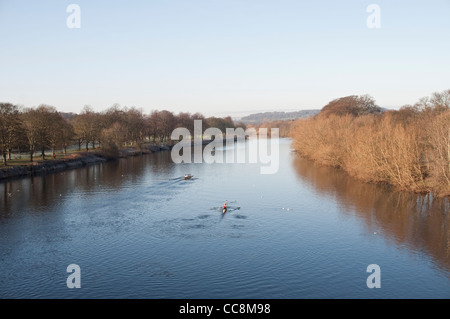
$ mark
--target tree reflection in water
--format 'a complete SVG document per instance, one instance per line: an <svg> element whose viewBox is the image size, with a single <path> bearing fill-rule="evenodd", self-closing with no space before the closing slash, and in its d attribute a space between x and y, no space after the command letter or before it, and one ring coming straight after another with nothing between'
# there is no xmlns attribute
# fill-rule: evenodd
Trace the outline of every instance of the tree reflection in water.
<svg viewBox="0 0 450 319"><path fill-rule="evenodd" d="M450 271L450 235L449 198L433 198L432 194L424 195L397 191L391 187L384 185L377 185L361 182L351 177L343 171L335 168L318 166L311 161L295 155L293 164L298 175L306 182L313 186L316 191L322 195L334 196L341 206L343 214L354 214L361 218L371 233L381 233L386 239L411 250L424 252L432 257L436 265L446 271Z"/></svg>

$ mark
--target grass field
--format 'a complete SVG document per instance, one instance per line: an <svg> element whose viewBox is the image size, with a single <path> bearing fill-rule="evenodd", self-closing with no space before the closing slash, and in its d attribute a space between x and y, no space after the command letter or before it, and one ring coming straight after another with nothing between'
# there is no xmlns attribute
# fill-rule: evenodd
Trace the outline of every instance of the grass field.
<svg viewBox="0 0 450 319"><path fill-rule="evenodd" d="M4 168L21 166L34 165L32 164L56 160L60 160L74 157L74 155L83 153L85 151L72 150L68 150L67 154L61 153L56 153L54 159L51 153L46 153L45 160L42 160L42 156L36 154L33 158L33 162L30 162L30 156L27 154L14 154L11 160L7 160L7 165L5 166L3 162L3 158L0 158L0 168Z"/></svg>

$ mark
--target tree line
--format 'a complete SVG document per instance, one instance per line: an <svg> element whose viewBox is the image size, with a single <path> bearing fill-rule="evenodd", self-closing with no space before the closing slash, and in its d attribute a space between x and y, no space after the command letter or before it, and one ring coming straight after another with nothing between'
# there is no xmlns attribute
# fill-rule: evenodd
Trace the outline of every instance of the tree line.
<svg viewBox="0 0 450 319"><path fill-rule="evenodd" d="M247 128L254 128L259 135L259 129L262 128L268 128L267 133L270 138L271 136L271 128L278 128L278 133L281 138L289 137L291 136L290 132L295 123L295 120L278 120L274 121L265 121L259 124L247 124Z"/></svg>
<svg viewBox="0 0 450 319"><path fill-rule="evenodd" d="M450 89L423 98L413 105L405 105L397 110L382 110L370 96L352 96L336 99L323 108L319 114L312 118L297 120L291 131L291 136L294 141L293 146L298 153L321 164L342 168L350 174L365 181L395 185L399 189L417 192L433 193L440 197L450 195Z"/></svg>
<svg viewBox="0 0 450 319"><path fill-rule="evenodd" d="M134 107L126 108L115 105L102 112L95 112L90 106L85 106L80 114L58 112L55 107L47 105L40 105L34 108L22 108L10 103L0 103L0 148L4 165L7 165L7 161L12 159L13 152L19 152L28 151L31 163L36 153L44 160L46 156L46 151L50 150L54 157L56 150L61 149L66 154L69 146L76 145L79 151L100 148L104 152L110 154L117 153L122 147L132 147L141 148L144 143L155 142L161 143L169 142L172 131L178 127L184 127L193 132L194 120L202 120L202 128L216 127L224 131L228 127L235 128L243 124L235 123L229 116L224 118L210 117L206 118L200 113L193 114L186 112L174 113L167 110L155 110L148 114L144 114L141 110Z"/></svg>

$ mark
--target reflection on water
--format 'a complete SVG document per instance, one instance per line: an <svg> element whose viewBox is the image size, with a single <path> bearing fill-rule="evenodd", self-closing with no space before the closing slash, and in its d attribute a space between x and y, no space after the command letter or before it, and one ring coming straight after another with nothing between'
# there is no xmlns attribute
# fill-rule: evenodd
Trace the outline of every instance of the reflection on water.
<svg viewBox="0 0 450 319"><path fill-rule="evenodd" d="M303 180L308 182L320 194L335 197L342 207L342 213L351 211L356 213L364 222L372 233L382 235L399 246L404 246L414 251L420 251L431 255L438 266L450 272L450 229L449 198L439 199L434 198L430 195L420 195L404 192L395 191L386 186L374 185L361 182L350 177L343 171L328 167L317 166L313 162L295 155L293 164L297 173Z"/></svg>
<svg viewBox="0 0 450 319"><path fill-rule="evenodd" d="M25 211L32 212L37 211L41 208L50 211L61 202L57 199L69 196L80 196L80 200L87 194L94 195L99 192L119 190L128 187L134 187L142 183L147 171L151 172L156 177L156 181L144 181L158 183L157 177L161 175L161 183L174 183L166 180L174 170L174 166L170 158L170 152L159 152L148 156L131 157L125 160L113 161L47 175L41 175L5 181L0 184L0 220Z"/></svg>
<svg viewBox="0 0 450 319"><path fill-rule="evenodd" d="M253 164L173 164L169 151L128 158L44 176L18 179L0 183L0 298L192 298L336 298L449 297L449 201L392 191L386 187L358 182L339 170L314 165L290 152L289 140L280 144L280 169L276 175L260 175L260 166ZM382 291L367 289L365 268L371 263L380 263L385 274ZM83 274L83 287L80 293L66 288L66 266L73 263L79 264ZM221 206L225 200L235 208L222 215ZM180 177L190 172L197 178L187 181Z"/></svg>

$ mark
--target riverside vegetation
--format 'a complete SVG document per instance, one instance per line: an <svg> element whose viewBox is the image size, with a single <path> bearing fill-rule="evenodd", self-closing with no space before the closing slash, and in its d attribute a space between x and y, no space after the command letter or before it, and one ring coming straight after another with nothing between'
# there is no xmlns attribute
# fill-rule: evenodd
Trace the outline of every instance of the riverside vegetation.
<svg viewBox="0 0 450 319"><path fill-rule="evenodd" d="M318 164L341 168L351 175L368 182L391 184L402 190L445 196L450 195L450 89L421 99L413 105L406 105L397 110L385 110L376 105L375 100L367 95L342 97L329 102L317 115L305 119L267 122L247 125L258 129L262 127L279 127L281 136L293 137L293 147L300 155L313 160ZM9 163L17 165L12 158L12 153L27 150L29 155L29 163L33 163L33 156L38 151L44 161L49 149L54 159L70 156L67 149L75 144L77 151L95 149L97 154L104 158L118 158L124 148L145 149L149 143L170 143L170 134L176 127L187 127L192 133L194 120L202 120L202 127L216 127L223 131L228 127L246 127L243 123L235 124L230 117L220 118L212 117L206 118L200 113L174 113L167 111L154 111L148 115L135 108L121 108L115 105L103 112L96 112L86 106L80 114L60 113L53 106L41 105L37 108L23 109L10 103L0 103L0 148L4 167ZM63 150L62 155L56 155L56 149ZM22 159L18 164L27 164Z"/></svg>
<svg viewBox="0 0 450 319"><path fill-rule="evenodd" d="M80 166L93 162L150 152L157 150L170 148L172 142L170 136L173 130L178 127L184 127L193 132L194 120L201 120L203 128L215 127L223 130L243 126L240 122L235 124L230 117L220 118L212 117L206 118L200 113L193 114L182 112L175 114L166 110L160 111L156 110L147 115L137 108L125 108L115 105L103 112L96 112L89 106L84 107L80 114L58 112L55 107L47 105L41 105L35 108L24 108L8 103L0 103L0 147L2 167L0 177L31 174L35 171L51 171L69 166ZM29 155L22 157L23 152ZM37 152L38 159L34 158Z"/></svg>
<svg viewBox="0 0 450 319"><path fill-rule="evenodd" d="M399 189L421 193L431 193L436 196L442 197L450 195L450 89L421 99L413 105L406 105L397 110L384 110L377 106L373 98L367 95L359 96L349 96L333 100L323 107L320 113L311 118L297 120L290 131L295 151L319 164L341 168L351 175L368 182L385 183L395 186Z"/></svg>

